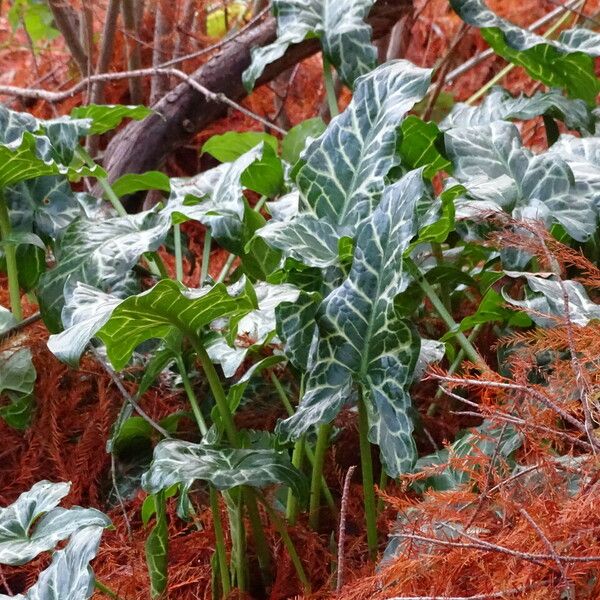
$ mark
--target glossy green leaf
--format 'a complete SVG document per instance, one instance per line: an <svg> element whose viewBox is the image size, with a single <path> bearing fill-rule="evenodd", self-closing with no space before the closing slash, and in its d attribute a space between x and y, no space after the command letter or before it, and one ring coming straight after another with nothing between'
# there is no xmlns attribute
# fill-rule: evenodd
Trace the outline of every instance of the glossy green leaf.
<svg viewBox="0 0 600 600"><path fill-rule="evenodd" d="M165 216L171 216L176 223L189 218L196 220L210 228L214 239L226 249L239 255L244 253L245 240L243 234L244 226L245 204L243 192L242 176L249 166L258 160L263 155L263 145L261 143L231 163L226 163L191 178L171 179L171 196L163 212Z"/></svg>
<svg viewBox="0 0 600 600"><path fill-rule="evenodd" d="M408 61L398 60L386 63L358 80L353 98L347 109L332 121L324 134L308 145L303 154L304 165L299 169L296 178L301 197L301 212L310 212L334 225L352 227L370 214L379 201L386 183L385 178L391 168L399 164L396 148L399 139L398 128L407 113L426 93L430 82L431 70L417 67Z"/></svg>
<svg viewBox="0 0 600 600"><path fill-rule="evenodd" d="M282 140L282 159L292 165L297 162L309 139L319 137L325 130L327 126L319 116L314 118L308 119L291 128Z"/></svg>
<svg viewBox="0 0 600 600"><path fill-rule="evenodd" d="M34 231L52 238L59 236L74 219L81 214L81 209L68 182L64 177L56 176L44 176L22 182L10 187L5 190L5 196L10 215L12 227L17 231Z"/></svg>
<svg viewBox="0 0 600 600"><path fill-rule="evenodd" d="M12 111L0 105L0 189L35 177L47 175L88 175L97 176L103 173L100 167L89 168L85 166L70 166L79 138L89 132L90 124L89 120L75 120L65 117L49 120L39 120L28 114Z"/></svg>
<svg viewBox="0 0 600 600"><path fill-rule="evenodd" d="M113 311L110 318L97 334L106 345L108 356L115 369L120 370L127 364L134 350L143 342L150 339L167 339L177 332L189 335L197 335L203 328L216 319L227 317L239 319L256 307L256 299L250 283L239 287L230 294L225 285L220 284L196 290L187 288L172 280L161 280L152 288L138 295L129 297L120 303Z"/></svg>
<svg viewBox="0 0 600 600"><path fill-rule="evenodd" d="M282 484L290 487L298 498L305 498L308 490L306 478L291 463L287 452L268 449L244 449L216 448L206 445L171 439L161 441L155 449L154 458L149 471L144 474L142 481L144 489L150 493L155 493L176 483L187 484L199 479L210 483L220 490L226 490L242 485L247 485L259 488L275 484Z"/></svg>
<svg viewBox="0 0 600 600"><path fill-rule="evenodd" d="M451 0L451 4L454 9L466 23L482 29L482 34L495 51L509 61L526 69L530 76L550 86L566 89L571 96L583 99L591 105L595 105L595 98L600 89L599 81L595 75L593 58L600 56L600 34L587 29L571 29L561 32L557 40L549 40L537 34L517 26L499 17L489 9L484 0Z"/></svg>
<svg viewBox="0 0 600 600"><path fill-rule="evenodd" d="M341 237L337 227L311 214L302 214L289 221L283 221L271 220L255 234L265 240L269 245L282 251L284 257L290 257L308 266L323 268L340 264L338 249Z"/></svg>
<svg viewBox="0 0 600 600"><path fill-rule="evenodd" d="M152 190L158 190L170 192L170 180L168 176L159 171L149 171L141 174L137 174L133 173L124 175L111 184L112 189L118 197L120 197L141 191Z"/></svg>
<svg viewBox="0 0 600 600"><path fill-rule="evenodd" d="M277 40L270 45L253 49L251 66L243 73L244 86L250 91L267 66L284 55L289 46L301 42L308 37L316 37L320 39L324 55L336 68L343 82L352 87L357 77L366 74L376 65L377 53L371 42L371 27L364 22L375 0L273 0L273 11L277 18Z"/></svg>
<svg viewBox="0 0 600 600"><path fill-rule="evenodd" d="M65 297L78 282L101 288L104 291L114 291L116 286L120 285L128 272L139 260L143 253L155 250L163 243L169 228L169 223L158 214L150 211L123 217L116 217L98 221L81 218L71 224L55 246L56 266L45 273L40 280L38 296L43 317L50 331L55 332L61 329L61 312L65 301Z"/></svg>
<svg viewBox="0 0 600 600"><path fill-rule="evenodd" d="M315 319L321 299L320 294L301 292L296 302L286 302L279 305L276 309L277 334L284 344L284 351L286 356L294 366L302 371L307 371L309 358L317 329Z"/></svg>
<svg viewBox="0 0 600 600"><path fill-rule="evenodd" d="M32 361L32 355L30 349L26 347L22 347L15 350L11 349L0 352L0 393L8 401L0 403L0 416L8 425L17 429L25 429L29 424L34 406L33 394L37 373Z"/></svg>
<svg viewBox="0 0 600 600"><path fill-rule="evenodd" d="M76 119L90 119L92 123L88 135L102 134L115 128L125 119L142 120L154 112L150 108L140 105L135 106L119 105L107 105L89 104L76 107L71 111L71 116Z"/></svg>
<svg viewBox="0 0 600 600"><path fill-rule="evenodd" d="M89 564L97 553L103 528L95 526L89 526L76 531L65 548L54 553L50 566L41 573L36 583L24 594L18 594L14 596L0 595L0 600L88 600L93 595L95 579Z"/></svg>
<svg viewBox="0 0 600 600"><path fill-rule="evenodd" d="M438 171L450 169L451 163L440 153L440 146L443 146L443 135L437 125L432 122L425 122L413 115L409 115L402 123L402 139L400 149L403 165L411 169L425 167L424 176L431 179Z"/></svg>
<svg viewBox="0 0 600 600"><path fill-rule="evenodd" d="M21 565L31 560L41 553L53 549L59 541L66 539L79 530L93 526L101 528L109 526L111 520L98 510L75 507L68 509L58 507L59 502L69 493L70 483L53 483L46 481L41 481L33 485L31 489L21 494L14 503L4 508L0 508L0 564Z"/></svg>
<svg viewBox="0 0 600 600"><path fill-rule="evenodd" d="M464 103L456 103L451 112L440 124L440 129L444 131L459 127L469 127L486 125L498 120L529 120L541 115L547 115L565 122L567 128L587 133L594 133L594 118L586 103L581 100L567 98L558 90L552 90L548 92L537 92L531 96L521 95L513 96L505 89L498 87L494 87L479 105L474 106Z"/></svg>
<svg viewBox="0 0 600 600"><path fill-rule="evenodd" d="M298 438L313 425L332 421L349 398L354 381L361 386L367 402L369 417L369 439L380 446L382 460L387 472L394 477L411 468L415 458L415 447L412 435L413 425L409 415L410 403L408 389L419 354L420 339L409 324L397 317L393 299L408 286L409 278L403 267L403 254L417 230L415 205L425 191L421 170L411 172L398 182L387 188L380 204L359 228L354 259L349 277L324 300L317 316L319 338L315 361L308 375L306 391L295 414L278 425L278 431L286 437Z"/></svg>
<svg viewBox="0 0 600 600"><path fill-rule="evenodd" d="M242 132L230 131L223 134L213 136L206 141L202 148L202 153L207 153L221 162L232 162L262 143L271 147L276 154L278 150L278 142L277 138L264 132L250 131Z"/></svg>

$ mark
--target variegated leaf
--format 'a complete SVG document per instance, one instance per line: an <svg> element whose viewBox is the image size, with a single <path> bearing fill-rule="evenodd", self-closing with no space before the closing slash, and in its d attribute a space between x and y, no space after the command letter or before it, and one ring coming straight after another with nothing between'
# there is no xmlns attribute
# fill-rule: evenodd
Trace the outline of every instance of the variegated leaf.
<svg viewBox="0 0 600 600"><path fill-rule="evenodd" d="M324 299L317 315L319 338L315 362L308 375L306 391L295 414L278 425L278 431L286 437L298 438L312 425L330 422L349 399L353 383L357 382L363 390L369 413L369 439L380 446L382 460L387 472L394 477L411 468L415 455L408 389L419 354L420 339L411 326L396 316L394 297L406 288L410 280L403 267L403 254L417 230L415 206L424 193L422 170L413 171L385 190L381 203L359 227L353 264L348 278Z"/></svg>
<svg viewBox="0 0 600 600"><path fill-rule="evenodd" d="M242 176L247 168L262 157L264 144L260 143L256 146L232 162L224 164L191 178L171 179L171 195L167 205L161 214L173 218L174 223L189 219L196 220L210 228L214 239L226 249L239 255L243 254L245 242L243 238L245 204L243 193Z"/></svg>
<svg viewBox="0 0 600 600"><path fill-rule="evenodd" d="M562 31L557 40L550 40L530 31L521 28L498 16L489 9L484 0L451 0L451 5L464 21L471 25L482 29L482 34L496 52L514 64L523 66L533 78L541 81L551 87L560 87L568 90L570 95L586 100L591 105L595 104L595 98L600 88L599 81L595 75L593 57L600 57L600 34L593 31L579 28Z"/></svg>
<svg viewBox="0 0 600 600"><path fill-rule="evenodd" d="M256 307L256 298L251 284L239 285L231 295L224 284L220 284L196 290L187 288L172 280L161 280L151 289L122 301L113 311L109 319L97 333L98 337L106 344L108 356L115 369L120 370L127 364L135 348L145 341L151 339L167 340L176 333L196 335L206 326L216 319L228 317L238 320Z"/></svg>
<svg viewBox="0 0 600 600"><path fill-rule="evenodd" d="M187 485L196 480L208 481L218 489L225 490L242 485L247 485L259 488L275 484L282 484L290 487L298 498L305 498L308 490L307 482L303 474L292 466L287 452L281 452L269 449L245 449L217 448L206 445L171 439L161 441L154 450L154 457L149 470L142 478L143 488L150 493L155 493L177 483Z"/></svg>
<svg viewBox="0 0 600 600"><path fill-rule="evenodd" d="M516 125L497 120L489 125L453 129L445 133L446 151L454 166L454 175L467 189L471 197L478 200L495 203L518 218L550 218L560 223L573 238L579 241L585 241L595 232L597 220L597 210L595 204L580 193L576 185L574 175L568 164L553 152L536 155L523 146Z"/></svg>
<svg viewBox="0 0 600 600"><path fill-rule="evenodd" d="M341 238L338 228L332 225L325 220L318 218L311 214L301 214L289 221L270 220L265 226L258 230L256 235L264 239L270 246L281 250L285 257L290 257L306 265L321 268L339 264L339 245Z"/></svg>
<svg viewBox="0 0 600 600"><path fill-rule="evenodd" d="M284 344L284 351L286 356L294 366L304 372L308 368L311 351L317 330L315 319L321 298L319 294L313 293L301 292L296 301L283 303L276 308L277 327L277 334Z"/></svg>
<svg viewBox="0 0 600 600"><path fill-rule="evenodd" d="M163 243L168 231L169 223L159 215L153 212L144 212L139 214L96 221L83 218L78 219L70 225L55 246L57 266L43 274L40 280L38 295L43 316L48 328L54 332L59 331L61 327L60 317L65 299L64 294L78 282L101 288L104 292L115 291L115 287L121 284L126 274L139 260L143 253L155 250Z"/></svg>
<svg viewBox="0 0 600 600"><path fill-rule="evenodd" d="M6 189L5 195L13 228L18 231L33 231L54 238L58 237L75 218L81 215L81 209L67 179L61 176L42 176L19 183Z"/></svg>
<svg viewBox="0 0 600 600"><path fill-rule="evenodd" d="M54 553L50 566L41 573L36 583L24 594L18 594L14 596L0 595L0 600L88 600L93 595L95 579L89 563L96 555L104 528L95 526L90 526L81 529L74 533L66 547Z"/></svg>
<svg viewBox="0 0 600 600"><path fill-rule="evenodd" d="M376 50L371 41L371 27L364 22L375 0L273 0L273 11L277 18L277 40L268 46L253 49L251 66L243 73L243 80L246 87L251 90L267 65L282 57L290 45L299 43L308 37L318 37L321 42L323 53L336 68L343 82L352 87L357 77L365 74L375 67L377 56Z"/></svg>
<svg viewBox="0 0 600 600"><path fill-rule="evenodd" d="M536 274L520 272L504 271L509 277L525 277L529 287L535 294L523 300L515 300L503 292L504 299L511 304L519 307L528 312L537 325L543 327L552 327L557 325L557 316L560 320L565 318L565 308L568 308L570 321L577 326L585 327L592 320L600 320L600 305L592 302L582 284L576 281L566 280L559 282L554 275L538 273ZM568 297L568 307L565 306L563 287Z"/></svg>
<svg viewBox="0 0 600 600"><path fill-rule="evenodd" d="M290 284L271 284L264 282L258 282L254 286L258 307L244 315L234 324L237 335L230 345L224 335L219 335L207 345L207 351L212 361L220 364L226 377L232 377L244 361L249 351L262 345L274 336L276 325L276 310L279 305L295 301L300 293L296 287ZM212 328L226 332L226 325L217 320L212 324ZM225 325L225 329L220 328Z"/></svg>
<svg viewBox="0 0 600 600"><path fill-rule="evenodd" d="M333 225L352 228L371 213L379 201L385 185L385 177L400 160L396 151L399 138L398 128L406 114L426 93L430 82L431 70L417 67L408 61L399 60L386 63L358 80L353 98L347 109L332 121L325 132L307 146L302 155L305 162L298 172L296 178L301 197L300 213L310 212Z"/></svg>
<svg viewBox="0 0 600 600"><path fill-rule="evenodd" d="M455 128L480 126L489 124L498 120L527 120L542 115L548 115L564 121L567 128L593 134L595 120L586 103L581 100L567 98L558 90L552 90L548 92L537 92L529 97L522 94L514 97L505 89L495 86L479 105L475 106L464 103L458 103L454 105L450 113L440 124L440 129L444 131Z"/></svg>
<svg viewBox="0 0 600 600"><path fill-rule="evenodd" d="M29 490L20 495L14 503L4 508L0 508L0 564L21 565L31 560L42 552L53 549L58 542L67 538L80 529L92 526L102 528L110 525L110 520L98 510L75 507L68 509L58 507L59 501L69 493L70 483L53 483L46 481L39 481Z"/></svg>
<svg viewBox="0 0 600 600"><path fill-rule="evenodd" d="M86 135L90 127L90 120L77 120L64 117L45 121L37 119L31 115L10 110L0 104L0 189L38 176L64 174L98 175L104 172L98 167L91 169L85 166L72 167L71 163L75 149L81 136Z"/></svg>
<svg viewBox="0 0 600 600"><path fill-rule="evenodd" d="M78 282L69 294L65 305L62 311L62 322L65 330L57 334L50 335L47 345L51 352L60 360L76 367L83 352L90 341L101 327L107 322L114 309L123 300L113 295L107 294L91 286Z"/></svg>

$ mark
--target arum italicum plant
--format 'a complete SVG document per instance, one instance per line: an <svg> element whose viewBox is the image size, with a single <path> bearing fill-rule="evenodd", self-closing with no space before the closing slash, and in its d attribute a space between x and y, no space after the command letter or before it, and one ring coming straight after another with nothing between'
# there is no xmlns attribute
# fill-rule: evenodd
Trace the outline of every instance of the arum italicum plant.
<svg viewBox="0 0 600 600"><path fill-rule="evenodd" d="M51 336L48 345L55 355L74 367L91 343L119 371L143 362L146 372L117 422L108 449L113 451L135 409L161 436L140 484L150 497L141 516L156 519L145 544L153 597L162 597L168 589L168 501L177 494L180 517L193 519L198 480L207 488L214 529L214 596L226 597L233 590L268 589L274 571L265 525L278 532L305 592L311 583L287 528L307 513L309 525L317 531L324 502L335 515L338 506L322 472L336 417L345 408L357 409L367 541L371 559L379 552L372 444L378 447L383 472L392 479L441 461L441 455L418 458L409 388L429 363L447 356L454 371L465 357L483 370L488 368L472 343L482 324L529 325L528 316L505 309L505 300L520 308L540 307L559 314L557 287L529 272L536 264L526 252L493 252L482 243L492 226L480 221L481 211L539 220L554 233L592 252L598 221L600 156L593 105L599 87L590 57L600 54L598 35L585 29L568 30L555 41L524 31L492 14L481 0L453 0L452 5L465 22L480 28L495 51L554 89L516 98L495 87L479 105L457 104L439 125L408 114L429 92L433 72L400 59L378 66L366 19L373 0L273 0L279 33L274 44L256 49L243 81L250 89L268 64L282 56L288 46L312 36L321 40L323 72L331 121L310 120L295 127L281 141L263 132L232 132L211 138L202 149L223 164L190 178L170 178L155 172L124 176L109 186L104 173L79 146L81 136L105 132L126 117L141 119L150 112L142 107L89 106L61 119L44 121L0 107L0 225L12 311L0 312L3 330L21 320L20 288L33 291ZM50 570L70 572L78 591L59 598L89 598L93 581L87 569L108 519L96 511L56 508L65 485L41 482L16 502L29 506L25 523L10 506L0 512L0 556L24 562L69 537L68 546L56 552ZM177 373L198 429L195 441L178 439L174 430L151 420L136 402L164 369ZM25 427L35 376L30 357L12 352L4 360L3 390L9 390L12 406L0 416ZM287 414L272 432L240 429L235 418L239 406L253 402L253 383L262 372ZM182 284L185 240L179 225L190 220L201 222L207 230L199 289ZM548 130L549 150L536 154L524 146L514 121L541 116ZM448 327L442 341L423 339L414 324L424 296ZM162 205L130 216L119 198L150 188L164 193ZM451 310L470 287L482 294L480 308L457 324ZM519 301L491 287L503 275L528 281L529 297ZM69 178L97 176L110 204L71 189ZM231 254L215 281L208 276L208 259L213 241ZM521 441L516 434L484 424L481 430L506 441L501 450L508 458ZM354 92L348 107L339 115L332 70ZM155 250L173 242L177 277L171 280ZM566 286L572 304L594 314L595 306L579 286ZM449 471L438 478L439 487L465 483L466 473ZM247 554L250 538L260 567L260 577L252 577ZM440 171L448 174L437 197L430 180ZM208 383L209 397L198 396L197 376ZM578 134L557 135L556 119ZM53 267L46 268L46 250L52 250ZM51 597L31 590L23 598ZM39 590L54 575L40 575ZM453 449L469 453L465 439ZM261 199L251 207L252 193Z"/></svg>

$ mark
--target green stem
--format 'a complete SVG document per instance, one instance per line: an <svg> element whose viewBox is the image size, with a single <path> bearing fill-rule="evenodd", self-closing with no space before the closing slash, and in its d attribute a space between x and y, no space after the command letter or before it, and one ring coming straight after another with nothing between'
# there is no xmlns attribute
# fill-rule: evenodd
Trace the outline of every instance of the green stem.
<svg viewBox="0 0 600 600"><path fill-rule="evenodd" d="M208 432L208 427L199 407L196 396L188 376L183 358L177 355L176 360L182 381L185 390L196 421L201 434L204 437Z"/></svg>
<svg viewBox="0 0 600 600"><path fill-rule="evenodd" d="M263 505L269 517L279 534L283 542L295 568L298 577L303 586L306 593L310 593L311 586L293 542L285 526L277 514L262 495L257 493L256 495Z"/></svg>
<svg viewBox="0 0 600 600"><path fill-rule="evenodd" d="M225 433L230 443L234 447L240 447L239 438L224 390L216 370L205 349L202 344L195 335L188 335L190 341L200 361L216 403L218 411L222 421Z"/></svg>
<svg viewBox="0 0 600 600"><path fill-rule="evenodd" d="M107 178L98 176L96 178L103 190L106 196L119 216L127 216L127 212L120 200L112 188ZM82 146L78 146L75 150L75 155L85 164L91 169L97 166L93 159Z"/></svg>
<svg viewBox="0 0 600 600"><path fill-rule="evenodd" d="M230 254L224 264L222 269L217 278L216 283L222 283L228 275L232 265L236 258L236 255Z"/></svg>
<svg viewBox="0 0 600 600"><path fill-rule="evenodd" d="M21 297L18 276L18 268L16 258L16 246L12 243L7 242L10 238L12 230L7 206L3 190L0 189L0 235L2 240L6 242L4 248L8 281L9 294L11 310L15 319L19 322L23 319L21 301Z"/></svg>
<svg viewBox="0 0 600 600"><path fill-rule="evenodd" d="M211 511L213 519L213 524L215 536L215 542L219 572L222 587L223 597L228 597L231 591L225 543L217 492L213 486L209 486L210 502Z"/></svg>
<svg viewBox="0 0 600 600"><path fill-rule="evenodd" d="M328 447L331 428L331 423L321 424L318 430L317 441L315 450L314 461L311 478L309 509L309 524L312 529L317 530L319 523L320 501L321 480L323 475L323 469L326 452Z"/></svg>
<svg viewBox="0 0 600 600"><path fill-rule="evenodd" d="M95 578L94 582L94 586L98 591L115 600L122 600L122 597L118 593L114 591L97 579Z"/></svg>
<svg viewBox="0 0 600 600"><path fill-rule="evenodd" d="M332 70L331 65L323 53L323 73L328 105L331 119L339 114L338 102L333 81Z"/></svg>
<svg viewBox="0 0 600 600"><path fill-rule="evenodd" d="M228 440L233 447L240 447L239 437L222 384L211 360L199 339L193 333L188 336L200 361L216 403ZM254 497L246 497L246 506L251 524L258 557L264 579L269 581L271 572L270 563L270 552Z"/></svg>
<svg viewBox="0 0 600 600"><path fill-rule="evenodd" d="M173 224L174 244L175 248L176 274L176 278L179 282L183 281L183 260L182 251L181 232L180 223Z"/></svg>
<svg viewBox="0 0 600 600"><path fill-rule="evenodd" d="M361 463L363 487L365 515L367 532L367 537L370 559L375 561L378 549L377 534L377 518L376 501L374 488L373 471L370 443L368 439L368 434L369 428L367 410L361 391L359 390L358 412L359 414L359 439Z"/></svg>
<svg viewBox="0 0 600 600"><path fill-rule="evenodd" d="M244 498L255 544L255 548L261 571L262 579L267 587L272 581L272 565L270 549L264 531L257 504L255 495L249 487L243 488L244 494Z"/></svg>
<svg viewBox="0 0 600 600"><path fill-rule="evenodd" d="M208 270L209 266L210 256L212 240L212 235L210 230L206 228L205 234L203 250L201 266L200 281L200 287L205 285L208 275Z"/></svg>
<svg viewBox="0 0 600 600"><path fill-rule="evenodd" d="M295 413L294 409L290 402L284 389L276 375L271 370L271 380L275 388L288 415L291 416ZM321 484L322 492L330 509L334 515L337 515L337 509L335 501L324 476L322 474L321 479ZM303 450L307 457L314 470L315 456L311 448L304 443L302 444ZM301 441L297 440L296 445L293 452L296 452L297 444ZM290 497L288 494L288 503Z"/></svg>
<svg viewBox="0 0 600 600"><path fill-rule="evenodd" d="M420 286L423 290L442 319L446 324L450 331L453 331L459 344L463 349L467 357L476 364L488 371L488 366L471 343L459 329L458 325L454 320L433 288L422 274L418 271L417 267L413 265L417 281Z"/></svg>
<svg viewBox="0 0 600 600"><path fill-rule="evenodd" d="M235 569L237 581L237 589L243 594L246 590L246 574L247 570L246 557L245 530L243 516L244 512L244 496L240 488L239 497L235 511L231 518L235 520L235 527L232 527L232 539L235 550Z"/></svg>
<svg viewBox="0 0 600 600"><path fill-rule="evenodd" d="M383 468L382 468L380 476L379 489L380 491L384 491L387 485L389 478L387 474ZM383 498L379 497L377 501L377 512L379 513L383 510L384 506L384 502Z"/></svg>
<svg viewBox="0 0 600 600"><path fill-rule="evenodd" d="M295 524L297 519L299 507L298 503L298 499L290 488L287 495L286 510L286 518L291 525ZM292 465L301 471L303 462L305 443L305 437L301 436L295 443L292 455Z"/></svg>

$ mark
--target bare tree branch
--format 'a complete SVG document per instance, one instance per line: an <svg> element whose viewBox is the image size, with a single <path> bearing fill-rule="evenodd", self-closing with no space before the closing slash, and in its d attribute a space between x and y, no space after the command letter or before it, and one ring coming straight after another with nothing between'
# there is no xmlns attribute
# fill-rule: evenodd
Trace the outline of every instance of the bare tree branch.
<svg viewBox="0 0 600 600"><path fill-rule="evenodd" d="M76 15L71 7L67 4L65 0L47 0L54 18L56 25L63 36L71 54L79 69L81 75L85 77L87 73L88 58L80 42L78 34L78 28Z"/></svg>
<svg viewBox="0 0 600 600"><path fill-rule="evenodd" d="M134 0L122 0L122 9L123 21L125 30L129 35L126 36L126 48L128 69L131 71L139 70L142 66L140 49L137 39L139 34L136 22ZM142 88L140 79L136 78L131 78L129 82L130 100L132 104L141 104L143 100Z"/></svg>

